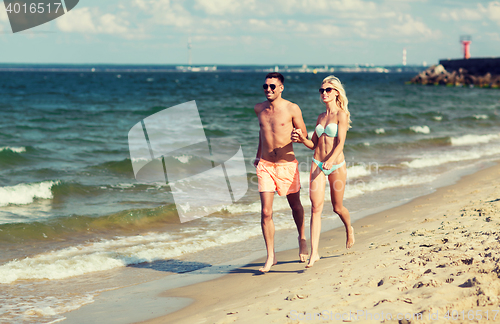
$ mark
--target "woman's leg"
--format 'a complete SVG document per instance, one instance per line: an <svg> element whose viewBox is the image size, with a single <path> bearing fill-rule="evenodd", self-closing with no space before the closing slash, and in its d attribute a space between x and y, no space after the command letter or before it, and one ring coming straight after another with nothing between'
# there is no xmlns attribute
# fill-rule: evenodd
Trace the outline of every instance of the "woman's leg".
<svg viewBox="0 0 500 324"><path fill-rule="evenodd" d="M331 195L331 200L333 207L334 212L338 214L344 224L346 231L346 247L347 249L351 248L355 241L354 236L354 232L350 220L350 215L348 210L343 205L343 200L346 182L347 173L346 170L346 165L344 165L329 175L328 179L329 179Z"/></svg>
<svg viewBox="0 0 500 324"><path fill-rule="evenodd" d="M310 198L312 206L311 209L311 220L310 224L311 240L311 254L306 268L312 267L316 261L320 259L318 249L321 230L321 215L324 204L324 199L326 178L324 174L317 165L316 163L312 162L310 176Z"/></svg>

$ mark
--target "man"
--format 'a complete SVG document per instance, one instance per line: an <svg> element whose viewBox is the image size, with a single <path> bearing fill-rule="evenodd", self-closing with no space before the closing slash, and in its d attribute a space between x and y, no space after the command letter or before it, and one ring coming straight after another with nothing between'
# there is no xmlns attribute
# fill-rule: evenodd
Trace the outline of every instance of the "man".
<svg viewBox="0 0 500 324"><path fill-rule="evenodd" d="M263 267L258 270L267 273L277 262L274 249L274 236L275 230L272 216L273 214L272 208L275 190L281 196L286 195L288 200L299 235L299 262L305 262L308 255L304 223L304 210L300 201L300 185L298 163L295 157L291 137L292 131L296 128L307 134L306 129L299 106L282 98L284 78L280 73L268 73L263 86L267 101L255 105L254 109L259 121L260 127L258 151L253 165L256 166L261 204L261 225L267 251L267 259Z"/></svg>

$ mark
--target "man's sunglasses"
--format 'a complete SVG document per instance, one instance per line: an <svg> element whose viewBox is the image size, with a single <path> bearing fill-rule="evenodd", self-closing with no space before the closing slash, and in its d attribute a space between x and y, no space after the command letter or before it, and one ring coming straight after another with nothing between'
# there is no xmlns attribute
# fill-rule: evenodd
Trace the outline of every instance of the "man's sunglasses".
<svg viewBox="0 0 500 324"><path fill-rule="evenodd" d="M268 84L270 85L266 84L263 84L263 89L266 90L268 89L268 86L271 90L275 90L276 89L276 85L274 84Z"/></svg>
<svg viewBox="0 0 500 324"><path fill-rule="evenodd" d="M326 88L321 88L319 89L319 93L322 94L325 92L329 93L333 90L335 89L333 88L330 87Z"/></svg>

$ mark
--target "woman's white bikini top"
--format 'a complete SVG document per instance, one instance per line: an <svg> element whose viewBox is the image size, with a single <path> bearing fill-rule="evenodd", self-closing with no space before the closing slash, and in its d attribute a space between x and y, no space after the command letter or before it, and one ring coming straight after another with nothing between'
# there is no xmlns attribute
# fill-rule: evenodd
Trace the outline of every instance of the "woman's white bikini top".
<svg viewBox="0 0 500 324"><path fill-rule="evenodd" d="M318 139L324 132L327 136L332 137L337 137L338 131L338 125L334 123L330 123L325 128L320 124L317 125L315 129Z"/></svg>

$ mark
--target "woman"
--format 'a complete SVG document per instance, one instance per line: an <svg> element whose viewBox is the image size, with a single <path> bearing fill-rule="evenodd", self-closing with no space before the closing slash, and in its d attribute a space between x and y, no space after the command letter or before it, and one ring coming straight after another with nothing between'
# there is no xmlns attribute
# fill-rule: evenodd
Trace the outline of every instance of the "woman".
<svg viewBox="0 0 500 324"><path fill-rule="evenodd" d="M326 112L319 115L314 133L311 140L307 139L300 129L294 130L292 136L293 142L300 142L315 152L312 161L310 175L310 198L312 205L310 230L311 234L311 253L307 268L312 267L320 258L318 251L319 240L321 229L321 214L323 210L326 178L328 178L331 194L331 200L334 212L339 215L346 229L346 249L351 248L354 243L354 232L350 222L349 212L343 205L343 199L346 181L346 168L343 150L347 131L350 126L350 114L348 110L348 101L343 86L338 78L334 76L329 76L323 80L319 90L321 99L326 106Z"/></svg>

